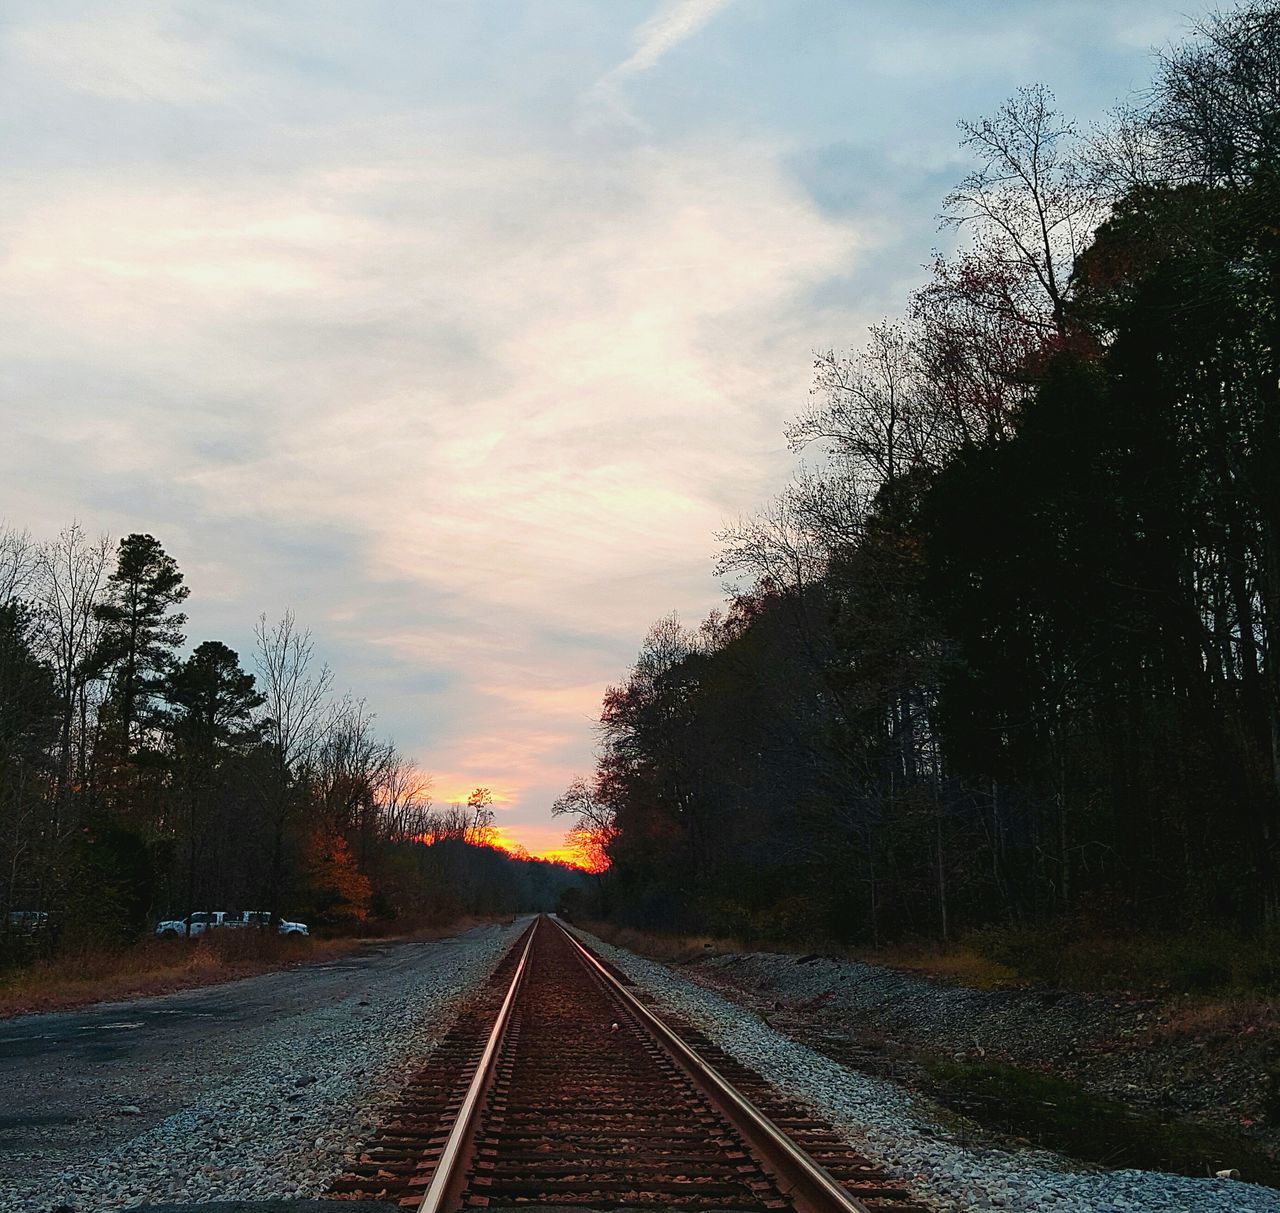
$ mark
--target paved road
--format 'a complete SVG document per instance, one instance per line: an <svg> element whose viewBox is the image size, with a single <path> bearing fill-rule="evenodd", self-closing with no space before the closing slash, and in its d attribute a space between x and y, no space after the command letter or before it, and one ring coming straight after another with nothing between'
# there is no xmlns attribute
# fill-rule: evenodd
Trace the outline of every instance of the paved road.
<svg viewBox="0 0 1280 1213"><path fill-rule="evenodd" d="M111 1146L183 1108L197 1092L223 1076L236 1073L245 1055L279 1035L300 1032L299 1017L317 1014L362 1015L368 992L397 984L397 977L426 965L448 964L453 948L466 945L463 937L423 943L376 944L341 960L270 973L220 985L125 1003L105 1004L81 1010L0 1020L0 1181L56 1171L67 1161Z"/></svg>

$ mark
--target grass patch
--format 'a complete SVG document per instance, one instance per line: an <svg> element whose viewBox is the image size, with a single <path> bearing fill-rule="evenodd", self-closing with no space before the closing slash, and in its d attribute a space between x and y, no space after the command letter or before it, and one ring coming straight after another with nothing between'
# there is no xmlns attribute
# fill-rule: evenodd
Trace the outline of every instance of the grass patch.
<svg viewBox="0 0 1280 1213"><path fill-rule="evenodd" d="M913 971L929 977L984 989L1001 988L1025 984L1014 969L972 948L957 947L939 948L924 944L906 944L872 950L860 950L829 945L821 949L822 954L887 967ZM599 921L584 921L581 926L604 941L666 964L690 964L708 957L747 952L761 952L798 955L812 953L808 946L792 941L747 942L738 938L703 935L685 935L648 932Z"/></svg>
<svg viewBox="0 0 1280 1213"><path fill-rule="evenodd" d="M996 1063L967 1064L933 1058L923 1063L936 1086L935 1096L984 1126L1090 1162L1108 1166L1164 1170L1191 1176L1204 1176L1225 1168L1238 1168L1246 1180L1280 1187L1280 1165L1274 1155L1242 1134L1173 1120L1092 1094L1073 1083L1051 1075Z"/></svg>
<svg viewBox="0 0 1280 1213"><path fill-rule="evenodd" d="M295 964L324 960L348 954L362 946L362 941L350 939L325 940L279 936L266 931L215 931L194 941L147 938L131 946L87 944L0 974L0 1017L70 1008L102 1001L126 1000L217 983Z"/></svg>
<svg viewBox="0 0 1280 1213"><path fill-rule="evenodd" d="M1060 923L1031 927L992 927L970 932L959 942L944 945L921 939L874 948L820 945L821 954L917 973L926 977L983 990L1037 986L1042 988L1100 993L1133 993L1220 1001L1226 1009L1280 993L1280 929L1248 938L1207 929L1178 934L1133 933L1121 934L1085 929L1076 924ZM812 941L774 940L648 932L594 920L580 925L606 941L665 963L686 964L710 956L749 951L799 955L813 950Z"/></svg>
<svg viewBox="0 0 1280 1213"><path fill-rule="evenodd" d="M1028 986L1084 992L1183 995L1198 998L1228 995L1233 1003L1280 991L1280 932L1247 939L1224 932L1198 931L1175 935L1078 932L1065 925L1053 924L1035 927L991 928L971 932L958 944L942 946L925 943L909 943L872 950L854 950L849 953L855 959L981 989Z"/></svg>
<svg viewBox="0 0 1280 1213"><path fill-rule="evenodd" d="M396 936L327 938L287 936L256 930L223 930L211 932L193 941L148 936L132 945L93 942L62 950L55 956L0 972L0 1019L28 1013L70 1009L99 1002L132 1000L229 981L280 968L335 959L380 943L437 940L491 921L510 922L509 916L500 919L467 917L451 923L421 926Z"/></svg>
<svg viewBox="0 0 1280 1213"><path fill-rule="evenodd" d="M1197 995L1228 992L1236 994L1280 992L1280 932L1270 932L1247 938L1222 931L1200 930L1176 934L1083 932L1061 924L1030 928L993 928L971 933L964 942L969 949L1012 970L1019 978L1051 987L1087 991L1135 991Z"/></svg>
<svg viewBox="0 0 1280 1213"><path fill-rule="evenodd" d="M607 943L667 964L688 964L713 956L741 952L749 950L740 940L703 935L687 935L647 932L602 921L583 921L575 924Z"/></svg>
<svg viewBox="0 0 1280 1213"><path fill-rule="evenodd" d="M905 945L869 951L852 951L849 956L868 964L908 971L941 981L986 990L1015 987L1026 984L1016 969L973 948L958 946L942 949L921 945Z"/></svg>

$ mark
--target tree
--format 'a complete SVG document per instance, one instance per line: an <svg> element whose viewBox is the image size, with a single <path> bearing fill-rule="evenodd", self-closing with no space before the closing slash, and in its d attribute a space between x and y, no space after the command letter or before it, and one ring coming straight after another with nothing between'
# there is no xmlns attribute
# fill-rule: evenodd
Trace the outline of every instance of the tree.
<svg viewBox="0 0 1280 1213"><path fill-rule="evenodd" d="M332 829L323 826L310 835L307 845L307 866L310 887L317 898L317 909L325 919L349 926L367 919L372 887L368 877L361 872L345 839Z"/></svg>
<svg viewBox="0 0 1280 1213"><path fill-rule="evenodd" d="M1177 185L1204 183L1231 189L1247 188L1272 173L1280 158L1280 134L1275 117L1280 110L1280 7L1275 0L1253 0L1233 10L1213 12L1193 22L1193 39L1160 55L1157 77L1141 103L1121 108L1117 129L1096 149L1113 184L1123 189L1146 184Z"/></svg>
<svg viewBox="0 0 1280 1213"><path fill-rule="evenodd" d="M38 625L37 647L55 670L62 719L59 733L57 777L57 801L65 807L73 788L85 787L88 761L88 686L101 674L100 622L98 616L110 544L105 534L91 540L78 522L74 522L37 550L35 575L36 617Z"/></svg>
<svg viewBox="0 0 1280 1213"><path fill-rule="evenodd" d="M252 718L266 700L256 689L254 675L241 670L238 654L219 641L205 641L198 646L189 658L172 669L164 684L164 697L169 706L168 728L174 743L188 752L198 754L214 765L225 755L239 752L260 740L263 725Z"/></svg>
<svg viewBox="0 0 1280 1213"><path fill-rule="evenodd" d="M168 707L165 722L169 739L168 757L171 773L171 796L175 804L178 833L185 836L185 905L195 907L202 860L208 849L210 833L221 824L228 835L242 825L240 821L213 822L213 806L227 803L224 763L244 754L259 742L263 726L252 717L265 700L254 688L254 676L241 670L237 653L218 641L205 641L188 659L170 670L163 691Z"/></svg>
<svg viewBox="0 0 1280 1213"><path fill-rule="evenodd" d="M318 750L315 774L317 810L330 830L346 840L358 865L364 870L371 862L382 822L379 804L379 793L396 767L398 756L393 745L376 737L373 729L374 717L363 700L347 694L330 710L324 738Z"/></svg>
<svg viewBox="0 0 1280 1213"><path fill-rule="evenodd" d="M838 358L831 350L816 358L814 396L822 398L786 428L791 449L799 451L818 443L842 464L869 504L882 486L913 469L933 463L936 458L936 419L920 408L919 389L908 333L903 325L886 322L871 327L869 341L863 350Z"/></svg>
<svg viewBox="0 0 1280 1213"><path fill-rule="evenodd" d="M325 733L327 718L325 705L333 680L332 670L325 664L316 665L313 639L310 630L298 629L293 611L286 611L278 623L268 628L266 615L261 615L255 628L256 648L255 653L258 682L264 701L266 737L284 772L311 764Z"/></svg>
<svg viewBox="0 0 1280 1213"><path fill-rule="evenodd" d="M1044 352L1078 340L1068 324L1068 304L1075 285L1076 263L1106 210L1105 195L1074 126L1055 109L1053 95L1041 85L1020 89L990 117L960 123L962 145L977 156L979 164L944 201L943 225L965 230L971 240L953 258L936 257L931 281L913 296L910 312L913 330L912 354L919 383L919 413L929 419L935 444L954 451L964 443L1012 435L1016 411L1039 376Z"/></svg>
<svg viewBox="0 0 1280 1213"><path fill-rule="evenodd" d="M268 626L266 616L260 616L255 628L258 687L263 697L263 724L267 758L260 771L259 789L269 830L269 861L262 896L278 896L284 882L290 827L306 809L306 783L312 773L328 722L327 701L333 674L326 664L316 664L313 639L309 630L298 630L293 612L288 610L274 626Z"/></svg>
<svg viewBox="0 0 1280 1213"><path fill-rule="evenodd" d="M376 792L381 833L384 838L393 842L406 842L423 839L427 829L427 816L431 808L431 777L418 770L413 761L397 752L385 770L382 781Z"/></svg>
<svg viewBox="0 0 1280 1213"><path fill-rule="evenodd" d="M116 569L108 579L106 600L95 607L94 615L104 625L100 648L111 670L109 700L121 760L128 763L139 740L139 731L152 723L152 704L173 664L176 651L185 639L181 629L187 617L174 609L190 595L178 566L153 536L134 533L120 540Z"/></svg>
<svg viewBox="0 0 1280 1213"><path fill-rule="evenodd" d="M1280 9L1275 0L1254 0L1233 11L1210 14L1195 26L1196 39L1164 55L1149 102L1128 112L1127 123L1142 151L1134 197L1160 202L1182 220L1171 233L1173 258L1160 258L1185 297L1203 304L1204 364L1197 369L1194 348L1180 343L1182 380L1219 479L1245 509L1231 522L1235 550L1227 556L1238 582L1231 592L1247 663L1259 659L1269 712L1271 782L1280 800L1280 238L1274 221L1280 202ZM1196 205L1167 207L1171 198Z"/></svg>
<svg viewBox="0 0 1280 1213"><path fill-rule="evenodd" d="M576 776L562 795L553 803L551 811L554 816L570 815L574 820L566 839L567 843L577 856L582 867L599 876L609 867L609 845L617 834L616 815L614 808L603 801L581 776Z"/></svg>
<svg viewBox="0 0 1280 1213"><path fill-rule="evenodd" d="M478 786L469 794L467 805L469 820L465 834L466 843L475 846L492 846L496 842L497 836L493 806L494 798L490 789L484 786Z"/></svg>
<svg viewBox="0 0 1280 1213"><path fill-rule="evenodd" d="M0 910L43 905L40 894L47 889L50 864L62 840L50 831L48 821L50 782L56 771L56 744L62 721L54 670L37 655L33 624L25 607L17 601L0 604L0 854L2 887Z"/></svg>
<svg viewBox="0 0 1280 1213"><path fill-rule="evenodd" d="M12 528L0 521L0 607L16 600L26 600L30 598L34 589L39 562L39 551L29 531Z"/></svg>
<svg viewBox="0 0 1280 1213"><path fill-rule="evenodd" d="M961 122L962 145L977 155L980 164L946 198L943 222L972 231L973 247L960 263L1002 267L1005 276L981 275L974 280L989 286L972 297L979 305L1007 315L1045 335L1066 336L1066 308L1077 259L1090 240L1103 211L1097 184L1082 163L1077 129L1054 108L1053 94L1041 84L1020 89L990 117Z"/></svg>

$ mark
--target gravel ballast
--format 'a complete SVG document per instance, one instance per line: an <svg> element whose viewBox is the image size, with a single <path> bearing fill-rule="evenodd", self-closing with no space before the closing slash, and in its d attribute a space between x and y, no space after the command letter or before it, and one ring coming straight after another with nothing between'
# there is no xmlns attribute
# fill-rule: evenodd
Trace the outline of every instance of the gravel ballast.
<svg viewBox="0 0 1280 1213"><path fill-rule="evenodd" d="M706 957L684 970L697 981L766 1012L771 1008L786 1017L796 1013L839 1029L851 1024L870 1041L892 1042L893 1049L956 1057L968 1055L1053 1074L1099 1096L1166 1115L1172 1112L1227 1133L1252 1124L1258 1147L1267 1147L1268 1109L1276 1097L1271 1061L1277 1042L1258 1012L1251 1024L1243 1004L1239 1022L1228 1021L1198 1030L1175 1030L1173 1024L1193 1002L1147 994L1112 994L1018 988L981 990L904 971L831 956L748 952ZM1270 1135L1270 1143L1280 1147L1280 1135Z"/></svg>
<svg viewBox="0 0 1280 1213"><path fill-rule="evenodd" d="M318 1197L325 1183L374 1125L378 1113L396 1094L451 1023L459 999L482 982L528 922L502 927L481 927L451 939L413 945L412 961L383 972L347 997L290 1015L286 1031L244 1032L231 1064L195 1088L185 1107L94 1156L85 1157L56 1173L0 1181L0 1207L7 1213L105 1213L149 1204ZM149 1075L138 1075L139 1087L146 1090Z"/></svg>
<svg viewBox="0 0 1280 1213"><path fill-rule="evenodd" d="M1012 1151L965 1145L953 1140L929 1104L895 1083L848 1069L770 1028L756 1015L663 966L580 932L586 941L661 1004L689 1020L728 1053L798 1099L808 1103L870 1157L910 1183L917 1192L945 1211L1003 1209L1052 1213L1280 1213L1280 1191L1232 1180L1194 1179L1165 1173L1133 1170L1106 1171L1074 1169L1068 1161L1042 1151Z"/></svg>

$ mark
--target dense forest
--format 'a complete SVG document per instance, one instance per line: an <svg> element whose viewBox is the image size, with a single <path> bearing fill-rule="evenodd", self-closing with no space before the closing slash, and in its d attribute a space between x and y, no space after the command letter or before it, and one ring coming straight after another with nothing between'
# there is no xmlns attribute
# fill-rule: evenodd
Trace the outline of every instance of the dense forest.
<svg viewBox="0 0 1280 1213"><path fill-rule="evenodd" d="M654 624L628 677L604 699L598 769L559 802L611 858L602 909L633 925L765 935L816 935L871 944L906 937L945 939L984 925L1086 921L1143 928L1215 926L1248 932L1275 925L1280 911L1280 101L1280 4L1256 1L1199 25L1189 43L1159 55L1151 88L1100 131L1080 132L1042 86L1021 90L990 118L960 124L975 169L944 200L943 226L959 230L958 252L938 258L900 317L873 327L863 348L817 356L812 401L787 431L801 470L777 500L721 537L730 603L693 630L671 617Z"/></svg>
<svg viewBox="0 0 1280 1213"><path fill-rule="evenodd" d="M152 535L129 534L115 547L74 523L46 543L14 528L0 528L0 943L11 956L29 956L33 923L48 923L42 941L133 938L157 917L202 909L258 909L307 920L315 927L347 930L376 921L415 925L458 916L555 907L562 893L586 879L572 868L498 850L489 792L478 788L466 805L433 806L426 777L374 729L374 716L363 698L333 694L333 675L316 654L312 636L287 613L279 622L258 621L250 671L225 643L202 641L184 656L186 580L175 561Z"/></svg>

